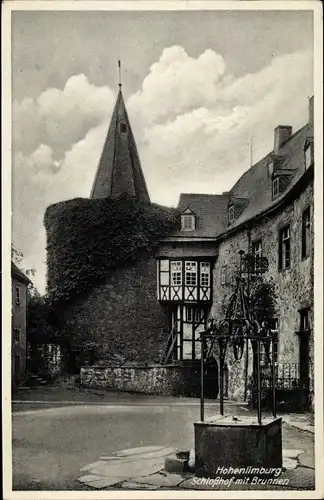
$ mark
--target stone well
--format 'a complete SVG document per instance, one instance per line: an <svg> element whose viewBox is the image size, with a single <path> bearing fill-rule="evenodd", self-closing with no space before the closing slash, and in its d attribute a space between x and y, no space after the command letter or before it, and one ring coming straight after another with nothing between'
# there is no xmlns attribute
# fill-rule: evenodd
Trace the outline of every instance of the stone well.
<svg viewBox="0 0 324 500"><path fill-rule="evenodd" d="M228 475L227 469L246 468L244 475L248 475L248 467L257 468L282 468L282 441L281 418L267 417L263 418L260 426L256 417L249 416L245 417L215 416L208 419L194 423L195 435L195 476L215 478L223 475L222 470Z"/></svg>

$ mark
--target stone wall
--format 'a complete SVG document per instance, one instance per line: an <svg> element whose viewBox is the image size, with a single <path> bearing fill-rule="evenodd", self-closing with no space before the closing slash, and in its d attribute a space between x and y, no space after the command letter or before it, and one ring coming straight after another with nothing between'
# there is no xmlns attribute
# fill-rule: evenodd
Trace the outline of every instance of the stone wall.
<svg viewBox="0 0 324 500"><path fill-rule="evenodd" d="M192 367L188 366L172 365L167 365L129 366L126 365L122 366L97 366L81 367L80 373L81 383L84 387L91 387L107 389L111 389L123 392L131 392L158 395L188 396L192 395L193 385L191 377L193 373ZM196 389L199 390L199 373L197 373L195 379L197 385Z"/></svg>
<svg viewBox="0 0 324 500"><path fill-rule="evenodd" d="M99 347L101 360L109 359L116 355L122 356L125 361L135 361L157 362L165 350L170 328L168 322L167 311L157 302L156 262L151 254L142 254L135 263L112 270L109 277L104 285L93 289L87 298L79 301L65 311L65 323L71 338L75 339L73 347L79 345L83 342L95 342Z"/></svg>
<svg viewBox="0 0 324 500"><path fill-rule="evenodd" d="M213 273L213 304L211 312L212 316L219 319L223 318L229 297L232 295L239 264L238 250L248 251L251 242L262 239L262 255L269 260L269 271L263 276L274 278L278 296L277 307L277 316L279 320L279 340L278 359L279 363L299 363L299 338L296 333L299 329L299 310L310 307L311 321L313 325L313 244L311 244L311 254L307 259L302 259L301 254L302 212L310 205L311 209L311 215L313 219L313 181L308 182L296 199L279 211L252 223L250 227L246 227L228 236L220 243L217 261ZM244 371L245 357L240 361L233 361L233 356L229 356L227 361L229 370L229 397L242 398L244 390ZM291 268L280 272L278 266L279 244L279 231L285 224L290 224L291 244ZM314 358L313 345L313 332L311 332L309 357L310 365L310 391L312 397L314 380L313 363ZM221 285L221 269L226 265L226 284ZM250 349L248 373L252 371L252 354ZM311 241L313 241L313 223L311 223Z"/></svg>

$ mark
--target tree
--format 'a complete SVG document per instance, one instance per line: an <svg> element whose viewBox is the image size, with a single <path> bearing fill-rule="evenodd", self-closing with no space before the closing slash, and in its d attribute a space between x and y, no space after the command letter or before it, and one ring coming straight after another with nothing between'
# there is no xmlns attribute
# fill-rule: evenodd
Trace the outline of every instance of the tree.
<svg viewBox="0 0 324 500"><path fill-rule="evenodd" d="M12 262L18 266L26 275L31 281L31 282L28 287L28 288L31 292L31 290L36 291L36 288L34 287L32 278L34 278L37 271L33 268L28 269L24 269L22 266L24 257L24 254L16 249L13 245L12 243L11 246L11 258Z"/></svg>
<svg viewBox="0 0 324 500"><path fill-rule="evenodd" d="M249 304L251 315L258 323L261 327L261 334L268 337L269 341L263 341L266 356L270 365L272 361L270 353L271 345L271 339L270 335L271 323L276 314L277 295L274 282L272 278L266 279L262 274L250 283ZM257 371L257 341L251 341L253 352L253 381L254 391L257 381L256 382Z"/></svg>
<svg viewBox="0 0 324 500"><path fill-rule="evenodd" d="M250 387L252 390L252 401L256 399L257 375L257 365L258 345L263 345L269 364L275 361L271 359L270 351L271 343L271 323L276 314L277 295L273 279L265 276L265 273L268 269L268 263L266 258L256 258L254 255L241 253L240 267L237 276L236 285L226 307L225 316L228 322L230 338L229 345L232 345L235 359L241 359L244 348L248 349L248 341L245 336L250 336L255 337L250 339L252 348L252 362L253 372ZM246 356L245 369L245 381L247 385L248 359ZM262 337L262 341L255 340L257 336Z"/></svg>

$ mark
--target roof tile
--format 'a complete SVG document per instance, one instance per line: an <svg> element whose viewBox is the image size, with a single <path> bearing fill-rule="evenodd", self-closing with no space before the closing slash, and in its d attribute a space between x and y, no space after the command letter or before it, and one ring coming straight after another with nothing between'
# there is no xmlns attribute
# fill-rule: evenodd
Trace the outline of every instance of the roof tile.
<svg viewBox="0 0 324 500"><path fill-rule="evenodd" d="M122 93L120 89L117 99L99 163L91 193L91 198L104 198L108 196L115 198L124 193L134 196L139 200L149 202L150 200L145 180L141 166L133 133L130 124ZM126 126L123 131L120 126Z"/></svg>
<svg viewBox="0 0 324 500"><path fill-rule="evenodd" d="M196 230L183 232L179 230L169 235L173 237L194 238L216 238L228 230L236 227L275 205L282 199L299 180L305 172L304 147L306 139L311 140L313 133L313 128L311 124L307 124L290 137L281 147L279 153L282 160L280 164L280 173L286 172L293 177L284 192L272 201L272 192L271 177L268 172L269 159L273 158L274 152L272 151L245 172L228 193L220 195L181 193L178 208L182 212L188 207L196 214ZM244 209L235 221L228 227L228 207L230 202L243 203Z"/></svg>

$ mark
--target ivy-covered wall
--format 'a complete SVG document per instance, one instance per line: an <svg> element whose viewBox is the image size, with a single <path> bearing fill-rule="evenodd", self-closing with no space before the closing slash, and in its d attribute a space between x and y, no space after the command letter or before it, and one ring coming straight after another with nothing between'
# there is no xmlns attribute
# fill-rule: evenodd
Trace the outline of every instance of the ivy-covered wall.
<svg viewBox="0 0 324 500"><path fill-rule="evenodd" d="M65 335L73 339L73 343L70 342L70 346L76 348L87 346L90 341L94 345L95 358L99 361L116 359L116 354L121 363L125 361L159 361L161 354L165 351L169 328L166 310L157 302L156 293L156 261L150 254L144 254L135 262L122 267L113 269L106 282L100 286L93 288L87 297L76 301L63 310Z"/></svg>
<svg viewBox="0 0 324 500"><path fill-rule="evenodd" d="M157 361L165 348L169 326L165 309L156 300L156 263L153 256L158 240L176 226L177 219L175 210L140 202L131 197L122 195L117 199L77 199L52 205L47 210L45 216L45 226L47 233L48 296L52 312L52 319L70 347L80 349L90 344L96 352L96 360L109 360L117 355L121 361Z"/></svg>

